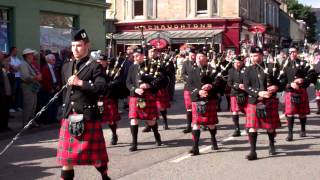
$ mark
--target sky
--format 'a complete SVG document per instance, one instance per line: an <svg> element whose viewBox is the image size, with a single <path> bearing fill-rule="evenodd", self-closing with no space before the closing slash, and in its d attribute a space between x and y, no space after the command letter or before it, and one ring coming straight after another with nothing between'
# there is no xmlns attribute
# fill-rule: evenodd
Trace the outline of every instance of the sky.
<svg viewBox="0 0 320 180"><path fill-rule="evenodd" d="M320 0L299 0L299 2L303 4L310 5L314 8L320 8Z"/></svg>

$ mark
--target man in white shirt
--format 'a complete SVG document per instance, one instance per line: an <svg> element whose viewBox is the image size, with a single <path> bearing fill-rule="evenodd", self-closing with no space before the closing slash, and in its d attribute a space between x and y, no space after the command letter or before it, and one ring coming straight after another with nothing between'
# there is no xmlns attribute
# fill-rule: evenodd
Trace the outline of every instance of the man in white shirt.
<svg viewBox="0 0 320 180"><path fill-rule="evenodd" d="M15 47L11 47L10 52L10 65L11 69L15 75L13 90L13 93L14 101L10 110L10 112L14 112L17 110L21 110L22 104L22 99L21 80L21 72L20 74L21 59L17 57L18 51L19 50Z"/></svg>

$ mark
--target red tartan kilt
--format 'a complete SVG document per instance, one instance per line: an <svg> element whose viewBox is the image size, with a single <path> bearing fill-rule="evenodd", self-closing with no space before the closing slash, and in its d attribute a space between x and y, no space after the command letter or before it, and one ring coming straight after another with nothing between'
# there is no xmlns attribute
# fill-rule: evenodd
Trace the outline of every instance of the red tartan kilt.
<svg viewBox="0 0 320 180"><path fill-rule="evenodd" d="M129 119L151 120L158 118L158 110L156 104L156 100L155 95L149 92L145 92L142 97L143 98L145 99L146 103L146 107L142 109L138 107L137 108L137 103L138 97L130 96L129 99Z"/></svg>
<svg viewBox="0 0 320 180"><path fill-rule="evenodd" d="M192 103L191 96L191 92L187 90L184 90L184 101L186 110L191 109L192 109Z"/></svg>
<svg viewBox="0 0 320 180"><path fill-rule="evenodd" d="M295 90L295 92L285 92L285 98L284 96L285 102L284 101L285 106L285 115L303 114L306 115L306 114L310 114L310 110L308 96L306 89L298 89L300 90ZM295 104L291 102L291 97L293 93L297 93L300 94L300 104Z"/></svg>
<svg viewBox="0 0 320 180"><path fill-rule="evenodd" d="M121 118L121 117L118 111L118 101L107 97L104 97L103 101L104 109L102 116L102 123L113 124L120 120Z"/></svg>
<svg viewBox="0 0 320 180"><path fill-rule="evenodd" d="M266 100L265 103L267 107L267 118L263 119L261 118L257 118L256 111L256 104L247 104L246 111L246 125L245 123L246 128L265 129L273 129L280 128L281 126L281 124L278 111L279 100L276 98L271 98L273 99Z"/></svg>
<svg viewBox="0 0 320 180"><path fill-rule="evenodd" d="M201 114L197 113L197 106L196 102L192 102L192 124L198 124L209 125L213 125L218 124L217 109L217 105L216 100L211 100L207 103L206 108L207 108L205 113L203 114Z"/></svg>
<svg viewBox="0 0 320 180"><path fill-rule="evenodd" d="M79 137L75 137L71 135L68 130L68 119L61 119L61 126L59 135L59 139L57 153L57 158L58 164L63 166L72 165L95 165L93 166L107 165L109 161L102 129L100 121L85 121L85 132Z"/></svg>
<svg viewBox="0 0 320 180"><path fill-rule="evenodd" d="M165 109L170 108L171 104L170 106L170 99L169 94L167 89L161 89L157 92L156 96L156 100L157 108L160 109Z"/></svg>
<svg viewBox="0 0 320 180"><path fill-rule="evenodd" d="M247 104L247 100L245 104L240 106L238 105L236 96L230 96L230 105L231 103L230 110L232 112L241 112L245 113L245 109Z"/></svg>
<svg viewBox="0 0 320 180"><path fill-rule="evenodd" d="M320 97L320 90L316 90L316 97Z"/></svg>

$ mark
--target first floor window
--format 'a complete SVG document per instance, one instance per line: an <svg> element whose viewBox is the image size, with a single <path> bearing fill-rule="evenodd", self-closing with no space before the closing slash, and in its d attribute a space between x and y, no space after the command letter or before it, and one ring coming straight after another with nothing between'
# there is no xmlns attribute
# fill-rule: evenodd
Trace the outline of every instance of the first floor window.
<svg viewBox="0 0 320 180"><path fill-rule="evenodd" d="M208 10L207 0L197 0L197 9L196 7L197 11L197 14L200 14L198 15L203 14L207 14Z"/></svg>
<svg viewBox="0 0 320 180"><path fill-rule="evenodd" d="M143 16L143 0L134 0L134 16Z"/></svg>

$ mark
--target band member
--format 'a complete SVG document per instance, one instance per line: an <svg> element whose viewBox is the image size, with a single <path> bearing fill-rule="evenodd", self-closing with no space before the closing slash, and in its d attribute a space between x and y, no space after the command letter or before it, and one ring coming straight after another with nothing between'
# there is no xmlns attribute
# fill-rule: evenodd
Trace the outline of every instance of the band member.
<svg viewBox="0 0 320 180"><path fill-rule="evenodd" d="M170 82L170 74L175 70L171 60L170 62L168 58L166 58L160 59L158 55L158 58L159 62L157 65L159 70L155 73L158 73L158 77L161 82L159 82L160 85L156 95L156 101L158 110L159 110L162 117L163 118L164 126L163 125L164 130L168 130L169 129L168 125L167 116L167 109L171 106L170 102L170 98L168 90L168 85ZM153 53L155 57L158 52L157 52L153 48L154 52L150 51L150 54L152 57Z"/></svg>
<svg viewBox="0 0 320 180"><path fill-rule="evenodd" d="M158 131L158 125L156 121L158 117L158 112L156 104L156 100L155 96L157 89L156 85L153 82L154 78L147 74L149 70L147 65L148 63L144 61L144 54L140 53L142 52L140 48L137 48L134 54L134 63L129 69L126 85L130 92L129 105L129 119L131 119L130 123L130 127L132 136L132 143L129 151L136 151L137 149L138 124L138 120L146 120L147 125L150 126L154 133L155 139L158 146L161 146L162 144L160 135Z"/></svg>
<svg viewBox="0 0 320 180"><path fill-rule="evenodd" d="M314 74L310 71L310 66L306 61L298 59L297 54L298 56L297 48L293 47L289 49L289 59L284 62L283 67L283 74L280 79L280 81L285 88L285 114L287 118L288 128L288 135L286 139L288 141L293 141L293 134L294 116L296 113L299 117L301 126L300 137L306 137L306 132L305 128L306 124L307 116L310 112L308 96L306 88L310 85L311 79Z"/></svg>
<svg viewBox="0 0 320 180"><path fill-rule="evenodd" d="M187 81L191 91L192 107L192 132L193 146L190 152L194 155L199 155L199 149L200 129L200 125L208 126L211 136L212 150L217 150L218 148L216 137L217 130L216 125L218 123L217 110L217 90L219 87L214 85L214 79L212 75L212 67L208 65L207 58L204 53L198 53L196 57L196 65L189 72Z"/></svg>
<svg viewBox="0 0 320 180"><path fill-rule="evenodd" d="M123 91L121 79L120 80L116 74L118 73L116 72L120 73L121 69L119 67L115 67L116 65L114 61L112 66L110 60L103 56L98 62L102 65L103 69L103 73L107 83L107 88L105 88L104 92L104 96L101 96L99 102L103 104L103 109L101 109L102 113L102 123L107 123L109 126L111 130L112 134L112 136L110 144L112 145L116 145L118 141L117 128L118 121L122 118L121 117L118 110L118 100L120 95L119 92Z"/></svg>
<svg viewBox="0 0 320 180"><path fill-rule="evenodd" d="M316 93L316 97L317 109L318 109L316 113L319 114L320 114L320 75L318 75L317 78L315 85ZM314 55L313 65L314 65L316 73L319 74L320 74L320 50L316 50L313 55Z"/></svg>
<svg viewBox="0 0 320 180"><path fill-rule="evenodd" d="M169 94L168 90L169 78L167 71L168 72L172 71L170 64L170 62L166 61L164 58L157 49L153 48L149 50L148 54L149 60L151 64L151 73L154 77L159 78L159 89L156 94L156 101L157 107L159 111L162 116L164 124L163 127L164 131L169 129L167 119L167 109L171 107ZM146 125L142 132L150 132L151 128L150 127ZM173 70L174 72L174 67Z"/></svg>
<svg viewBox="0 0 320 180"><path fill-rule="evenodd" d="M83 29L75 33L72 40L71 47L74 58L64 64L62 70L62 80L63 84L68 84L66 91L64 91L63 118L61 121L61 125L57 153L57 159L59 164L62 165L61 178L65 180L73 179L74 175L73 165L93 165L101 174L103 180L110 180L107 170L108 168L108 157L97 105L99 93L102 92L106 84L102 74L101 66L96 62L91 62L89 55L89 49L90 45L87 33ZM78 75L74 75L82 68L84 69Z"/></svg>
<svg viewBox="0 0 320 180"><path fill-rule="evenodd" d="M184 80L184 102L187 113L186 116L187 121L187 125L186 129L183 130L183 133L188 133L192 132L191 124L192 122L192 107L191 94L191 90L190 83L188 83L188 79L190 72L193 68L195 63L196 63L196 55L194 49L191 49L188 53L188 57L186 61L183 64L181 72L183 80Z"/></svg>
<svg viewBox="0 0 320 180"><path fill-rule="evenodd" d="M217 78L219 78L221 83L221 88L219 92L218 109L218 111L221 111L221 107L220 105L222 101L221 97L224 95L225 95L227 101L228 107L229 110L230 106L230 93L231 89L227 84L227 80L226 76L228 75L228 70L232 67L233 51L229 50L228 51L225 57L223 53L222 56L220 59L220 60L217 65L215 73L221 75Z"/></svg>
<svg viewBox="0 0 320 180"><path fill-rule="evenodd" d="M276 133L275 129L280 127L280 121L278 111L278 104L279 102L276 96L279 87L279 83L276 77L273 76L272 70L273 66L263 63L262 50L258 47L251 49L251 54L250 54L253 65L247 67L244 76L244 88L248 95L248 102L246 110L246 123L245 125L248 130L248 134L250 146L250 153L245 157L249 160L257 160L256 148L257 134L258 129L266 129L269 139L269 154L273 155L276 153L274 145L274 140Z"/></svg>
<svg viewBox="0 0 320 180"><path fill-rule="evenodd" d="M240 56L238 56L234 59L234 63L233 66L228 72L228 86L231 87L231 95L230 99L231 103L230 111L232 112L232 117L235 128L234 133L232 134L233 138L241 135L240 131L239 120L239 112L241 112L245 113L245 107L247 103L247 94L245 91L243 82L244 74L246 68L243 63L244 57Z"/></svg>

